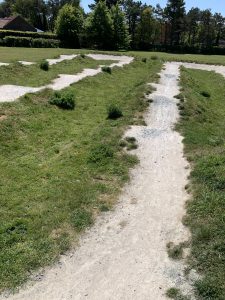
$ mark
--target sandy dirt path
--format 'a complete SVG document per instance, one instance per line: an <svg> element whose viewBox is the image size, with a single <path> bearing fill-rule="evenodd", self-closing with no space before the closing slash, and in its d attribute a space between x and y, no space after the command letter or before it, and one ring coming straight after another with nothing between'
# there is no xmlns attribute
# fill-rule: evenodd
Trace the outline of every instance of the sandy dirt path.
<svg viewBox="0 0 225 300"><path fill-rule="evenodd" d="M157 90L150 96L154 101L151 105L146 115L147 126L132 126L126 135L136 137L139 147L135 152L138 156L141 162L131 173L131 181L125 187L114 211L106 213L98 219L96 223L80 240L80 246L67 255L62 256L60 263L49 269L39 278L38 282L31 283L17 294L8 298L12 300L67 300L71 299L78 300L84 299L93 300L156 300L167 299L165 293L168 288L175 286L186 292L190 287L186 282L183 273L184 266L181 261L173 261L168 258L166 247L167 243L171 241L177 243L187 240L190 235L181 222L182 218L185 213L184 206L187 196L184 188L187 182L188 169L186 169L187 163L183 156L182 136L172 129L178 118L177 100L173 97L179 93L178 85L179 65L175 63L165 63L165 69L161 73L160 83L155 85Z"/></svg>

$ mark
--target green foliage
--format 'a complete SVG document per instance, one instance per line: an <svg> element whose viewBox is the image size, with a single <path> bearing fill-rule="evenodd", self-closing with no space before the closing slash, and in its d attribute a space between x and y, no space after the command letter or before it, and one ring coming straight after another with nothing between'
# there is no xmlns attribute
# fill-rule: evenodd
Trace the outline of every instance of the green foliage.
<svg viewBox="0 0 225 300"><path fill-rule="evenodd" d="M94 46L100 49L111 49L113 46L112 38L113 36L113 24L112 20L111 15L104 1L100 1L95 7L93 11L88 18L86 28L89 40L91 40Z"/></svg>
<svg viewBox="0 0 225 300"><path fill-rule="evenodd" d="M107 113L108 119L117 119L123 116L123 114L121 108L119 107L115 104L110 104L107 109Z"/></svg>
<svg viewBox="0 0 225 300"><path fill-rule="evenodd" d="M45 70L43 71L48 71L49 69L49 64L47 60L42 60L44 61L41 61L40 65L40 69Z"/></svg>
<svg viewBox="0 0 225 300"><path fill-rule="evenodd" d="M111 147L107 145L99 144L101 145L97 145L91 149L90 153L89 158L88 157L89 162L97 163L101 163L106 160L104 159L112 158L113 156L113 152Z"/></svg>
<svg viewBox="0 0 225 300"><path fill-rule="evenodd" d="M147 62L147 58L142 58L141 61L145 63Z"/></svg>
<svg viewBox="0 0 225 300"><path fill-rule="evenodd" d="M202 96L206 98L210 98L210 96L211 96L209 92L205 91L201 91L200 93Z"/></svg>
<svg viewBox="0 0 225 300"><path fill-rule="evenodd" d="M26 37L36 39L48 39L53 40L57 39L57 38L56 34L50 33L46 33L32 32L24 31L6 30L0 30L0 39L2 39L7 36L22 37Z"/></svg>
<svg viewBox="0 0 225 300"><path fill-rule="evenodd" d="M167 297L172 299L176 299L176 298L179 294L179 290L176 288L171 288L167 290L166 295Z"/></svg>
<svg viewBox="0 0 225 300"><path fill-rule="evenodd" d="M84 209L78 209L73 213L72 218L72 223L74 227L75 227L77 231L81 231L83 230L87 227L92 225L93 224L93 220L92 213Z"/></svg>
<svg viewBox="0 0 225 300"><path fill-rule="evenodd" d="M34 38L30 37L10 36L5 36L0 42L3 46L14 47L26 47L45 48L55 48L59 47L61 41L54 39Z"/></svg>
<svg viewBox="0 0 225 300"><path fill-rule="evenodd" d="M167 244L167 248L168 256L173 259L180 259L182 258L183 250L183 246L182 244L176 245L175 245L171 242Z"/></svg>
<svg viewBox="0 0 225 300"><path fill-rule="evenodd" d="M153 11L152 8L148 7L142 10L140 21L137 27L137 33L136 35L138 47L144 50L148 50L154 42L157 37L159 33L159 25L155 19L153 15Z"/></svg>
<svg viewBox="0 0 225 300"><path fill-rule="evenodd" d="M181 32L184 30L185 26L184 22L185 12L185 1L183 0L168 0L167 6L166 6L165 10L165 14L168 19L170 22L171 27L170 40L170 44L173 45L178 45L180 44L181 36Z"/></svg>
<svg viewBox="0 0 225 300"><path fill-rule="evenodd" d="M71 92L55 92L53 97L50 99L49 103L53 105L55 105L63 109L72 110L75 108L75 97L73 93Z"/></svg>
<svg viewBox="0 0 225 300"><path fill-rule="evenodd" d="M65 4L60 10L57 17L55 27L55 31L58 37L64 42L66 46L79 47L80 47L80 37L83 30L84 23L84 19L83 12L80 7L77 7L70 4Z"/></svg>
<svg viewBox="0 0 225 300"><path fill-rule="evenodd" d="M112 71L111 67L107 66L103 66L101 69L102 71L110 74L112 73Z"/></svg>
<svg viewBox="0 0 225 300"><path fill-rule="evenodd" d="M114 6L112 6L111 11L112 22L113 30L113 39L112 44L113 42L113 46L116 50L123 49L127 49L129 46L130 42L130 38L126 21L124 13L122 12L118 3Z"/></svg>

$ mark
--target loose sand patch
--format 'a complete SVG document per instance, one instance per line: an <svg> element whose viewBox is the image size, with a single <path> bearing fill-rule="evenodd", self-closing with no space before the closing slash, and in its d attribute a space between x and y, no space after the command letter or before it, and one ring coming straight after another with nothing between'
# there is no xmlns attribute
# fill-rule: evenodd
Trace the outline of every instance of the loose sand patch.
<svg viewBox="0 0 225 300"><path fill-rule="evenodd" d="M49 63L49 65L53 65L66 60L71 60L77 57L79 55L74 55L75 54L71 55L60 55L60 57L55 59L47 59L47 60Z"/></svg>

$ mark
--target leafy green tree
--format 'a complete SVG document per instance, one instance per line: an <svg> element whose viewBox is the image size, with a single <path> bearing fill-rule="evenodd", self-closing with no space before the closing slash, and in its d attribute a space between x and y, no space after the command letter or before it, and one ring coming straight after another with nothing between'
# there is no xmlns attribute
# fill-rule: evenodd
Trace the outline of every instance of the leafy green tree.
<svg viewBox="0 0 225 300"><path fill-rule="evenodd" d="M70 4L76 7L79 7L80 5L80 0L48 0L46 5L48 10L48 20L50 29L53 31L55 26L55 22L60 9L66 4Z"/></svg>
<svg viewBox="0 0 225 300"><path fill-rule="evenodd" d="M143 50L147 50L151 47L150 46L154 44L155 40L159 38L160 34L160 31L159 24L153 15L153 11L151 7L148 7L143 10L141 14L140 23L138 24L137 33L137 38L139 47Z"/></svg>
<svg viewBox="0 0 225 300"><path fill-rule="evenodd" d="M216 36L215 28L215 24L213 18L213 14L212 16L211 10L207 9L208 10L203 10L201 13L201 22L199 26L199 41L202 46L203 47L207 48L211 48L213 46Z"/></svg>
<svg viewBox="0 0 225 300"><path fill-rule="evenodd" d="M130 37L128 32L128 28L126 22L125 16L117 3L116 5L111 8L111 13L113 28L113 39L112 44L113 42L113 47L118 50L119 49L127 49L129 46L130 41Z"/></svg>
<svg viewBox="0 0 225 300"><path fill-rule="evenodd" d="M83 30L84 22L84 18L82 9L80 7L76 7L70 4L65 4L60 10L56 20L55 31L59 38L63 41L64 41L65 45L71 47L80 47L80 36Z"/></svg>
<svg viewBox="0 0 225 300"><path fill-rule="evenodd" d="M186 18L186 28L187 36L187 43L189 46L193 46L196 44L198 35L199 25L200 20L201 16L201 12L199 8L195 7L197 8L191 8L191 10L187 13Z"/></svg>
<svg viewBox="0 0 225 300"><path fill-rule="evenodd" d="M222 36L222 34L225 28L225 18L219 13L215 13L213 17L214 18L216 39L215 41L215 45L218 46L219 44L219 42Z"/></svg>
<svg viewBox="0 0 225 300"><path fill-rule="evenodd" d="M184 29L185 6L185 1L183 0L168 0L167 7L166 5L165 12L167 17L170 23L171 29L170 39L171 45L179 45L181 40L181 34Z"/></svg>
<svg viewBox="0 0 225 300"><path fill-rule="evenodd" d="M114 6L119 3L119 0L106 0L106 6L110 9ZM97 4L101 1L103 0L94 0L95 3L93 4L88 5L90 9L91 9L93 10Z"/></svg>
<svg viewBox="0 0 225 300"><path fill-rule="evenodd" d="M86 29L88 36L89 40L91 41L94 46L100 49L110 49L112 48L113 38L113 24L112 20L111 15L106 5L106 1L102 1L98 2L93 11L89 16L87 20L87 24Z"/></svg>
<svg viewBox="0 0 225 300"><path fill-rule="evenodd" d="M132 47L136 44L135 39L135 37L137 26L139 22L142 10L143 10L143 6L141 1L128 0L124 0L122 4L124 9L128 25L129 35L130 33L131 39L131 43Z"/></svg>

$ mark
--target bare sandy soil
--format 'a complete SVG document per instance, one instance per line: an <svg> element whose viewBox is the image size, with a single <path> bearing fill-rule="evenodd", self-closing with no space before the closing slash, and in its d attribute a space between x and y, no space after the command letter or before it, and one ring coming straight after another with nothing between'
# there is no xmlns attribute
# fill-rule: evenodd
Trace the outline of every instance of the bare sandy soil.
<svg viewBox="0 0 225 300"><path fill-rule="evenodd" d="M146 116L147 126L132 126L126 135L136 137L139 147L135 152L140 160L140 165L131 172L131 182L125 187L114 212L107 213L98 219L95 225L81 238L79 247L67 255L63 256L59 264L47 270L42 276L36 277L41 280L29 286L10 298L12 300L64 300L68 299L111 300L124 300L128 299L147 300L157 300L166 299L165 293L168 288L175 286L186 292L192 289L183 274L184 264L180 261L174 261L168 258L166 246L168 242L178 243L189 239L189 234L182 224L181 220L184 214L184 206L187 196L184 188L187 182L187 163L183 156L182 136L172 129L178 118L178 112L174 96L179 93L178 84L179 64L167 63L161 74L160 84L154 84L157 90L150 96L154 100Z"/></svg>

